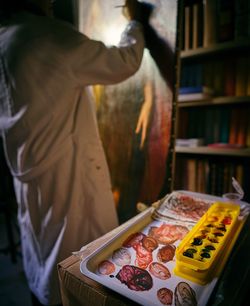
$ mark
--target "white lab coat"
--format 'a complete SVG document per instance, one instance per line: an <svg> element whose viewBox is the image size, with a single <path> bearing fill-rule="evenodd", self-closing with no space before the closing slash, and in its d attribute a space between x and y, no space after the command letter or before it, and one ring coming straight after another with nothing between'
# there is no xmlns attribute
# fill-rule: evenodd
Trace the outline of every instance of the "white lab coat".
<svg viewBox="0 0 250 306"><path fill-rule="evenodd" d="M56 304L60 302L59 287L57 277L56 264L87 243L112 229L118 225L111 189L109 174L102 145L99 137L93 101L88 85L99 84L113 84L124 80L134 74L140 65L143 54L144 42L141 26L135 22L130 23L123 35L122 44L119 48L106 46L100 42L91 40L67 24L48 17L38 16L23 12L18 14L9 25L0 27L0 125L7 161L13 175L18 207L18 219L20 225L24 268L30 288L44 305Z"/></svg>

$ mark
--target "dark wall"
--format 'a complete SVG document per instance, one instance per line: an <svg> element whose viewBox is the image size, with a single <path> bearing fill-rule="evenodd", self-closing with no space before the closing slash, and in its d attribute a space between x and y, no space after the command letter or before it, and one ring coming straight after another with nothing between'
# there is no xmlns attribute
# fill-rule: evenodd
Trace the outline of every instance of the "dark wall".
<svg viewBox="0 0 250 306"><path fill-rule="evenodd" d="M54 2L54 13L55 17L69 22L76 25L77 24L76 15L76 1L74 0L59 0Z"/></svg>

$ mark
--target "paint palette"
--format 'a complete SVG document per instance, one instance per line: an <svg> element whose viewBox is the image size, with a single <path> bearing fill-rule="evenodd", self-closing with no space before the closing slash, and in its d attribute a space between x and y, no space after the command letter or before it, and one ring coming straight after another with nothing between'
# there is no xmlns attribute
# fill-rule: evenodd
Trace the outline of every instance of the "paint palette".
<svg viewBox="0 0 250 306"><path fill-rule="evenodd" d="M215 202L208 210L193 228L184 238L176 250L176 265L174 270L175 274L191 280L199 284L205 284L211 280L216 274L218 272L217 265L219 261L223 261L223 254L225 254L231 250L230 246L237 236L237 232L233 230L236 226L241 206L230 203L220 202Z"/></svg>

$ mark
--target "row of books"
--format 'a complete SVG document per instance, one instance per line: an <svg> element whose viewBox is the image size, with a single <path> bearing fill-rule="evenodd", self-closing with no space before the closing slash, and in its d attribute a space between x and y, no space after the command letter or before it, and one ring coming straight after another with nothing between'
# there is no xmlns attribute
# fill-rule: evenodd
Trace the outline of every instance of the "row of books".
<svg viewBox="0 0 250 306"><path fill-rule="evenodd" d="M179 93L179 102L186 101L208 99L214 96L250 96L250 56L240 56L236 57L228 56L222 60L220 59L209 61L209 60L203 63L184 63L181 68L181 73Z"/></svg>
<svg viewBox="0 0 250 306"><path fill-rule="evenodd" d="M245 39L250 36L250 4L249 0L198 0L194 1L186 1L186 4L184 8L183 33L183 43L182 50L194 49L200 47L208 47L221 42Z"/></svg>
<svg viewBox="0 0 250 306"><path fill-rule="evenodd" d="M232 177L236 178L236 179L244 189L244 182L246 173L243 164L237 163L227 162L212 160L203 159L187 158L180 158L176 164L176 169L175 180L177 189L182 189L191 191L211 194L221 196L226 193L235 192L235 191L232 185Z"/></svg>
<svg viewBox="0 0 250 306"><path fill-rule="evenodd" d="M221 107L206 107L182 109L179 119L180 122L178 134L178 138L183 139L199 139L195 146L200 145L217 145L219 148L219 144L230 145L231 147L240 148L250 147L250 106L242 107L225 107L219 106ZM190 146L188 142L186 142L186 146ZM194 144L194 141L190 142Z"/></svg>

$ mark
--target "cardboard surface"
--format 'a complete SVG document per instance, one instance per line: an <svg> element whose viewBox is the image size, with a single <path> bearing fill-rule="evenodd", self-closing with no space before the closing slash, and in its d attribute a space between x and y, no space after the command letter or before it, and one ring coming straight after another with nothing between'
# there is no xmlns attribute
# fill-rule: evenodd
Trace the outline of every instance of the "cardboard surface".
<svg viewBox="0 0 250 306"><path fill-rule="evenodd" d="M87 305L85 306L94 305L107 306L111 305L118 306L124 306L128 305L128 301L120 295L116 294L100 285L96 282L87 277L80 273L80 259L78 259L74 256L72 256L59 264L58 268L61 290L62 297L62 301L64 306L80 306Z"/></svg>

